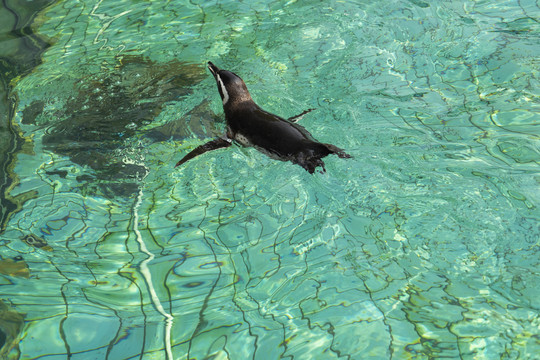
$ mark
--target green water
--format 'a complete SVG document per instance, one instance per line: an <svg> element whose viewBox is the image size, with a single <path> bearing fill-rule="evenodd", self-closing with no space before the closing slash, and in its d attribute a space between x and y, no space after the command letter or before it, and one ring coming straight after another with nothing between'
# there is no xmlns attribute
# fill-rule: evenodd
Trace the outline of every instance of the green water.
<svg viewBox="0 0 540 360"><path fill-rule="evenodd" d="M535 359L540 352L539 211L540 196L539 85L539 8L534 1L200 1L67 1L24 3L6 1L1 9L0 64L2 69L0 185L1 192L0 267L0 359L32 359ZM208 61L242 76L257 104L286 118L315 107L301 122L318 140L344 148L354 159L325 158L327 173L310 175L299 166L270 159L254 149L235 146L202 155L175 170L174 166L189 150L223 133L225 125L221 102L214 79L204 65Z"/></svg>

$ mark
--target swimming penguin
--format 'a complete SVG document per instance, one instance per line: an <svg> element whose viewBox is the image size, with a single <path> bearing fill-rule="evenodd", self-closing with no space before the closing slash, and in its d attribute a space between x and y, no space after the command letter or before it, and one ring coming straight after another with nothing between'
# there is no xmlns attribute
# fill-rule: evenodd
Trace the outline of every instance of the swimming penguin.
<svg viewBox="0 0 540 360"><path fill-rule="evenodd" d="M321 159L330 154L335 154L342 159L352 157L339 148L333 145L319 142L303 127L295 123L312 108L288 119L283 118L265 111L254 102L243 80L232 72L220 69L211 62L208 62L208 67L215 79L223 104L227 126L226 134L203 145L197 147L175 165L178 166L197 156L209 151L230 146L233 141L247 147L253 147L274 159L291 162L300 165L310 173L314 173L315 169L320 165L325 172L324 163Z"/></svg>

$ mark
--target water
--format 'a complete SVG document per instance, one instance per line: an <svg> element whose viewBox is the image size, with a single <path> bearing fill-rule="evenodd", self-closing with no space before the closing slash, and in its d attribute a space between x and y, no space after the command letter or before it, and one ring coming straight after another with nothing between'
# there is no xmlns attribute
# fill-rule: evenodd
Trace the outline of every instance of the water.
<svg viewBox="0 0 540 360"><path fill-rule="evenodd" d="M539 228L538 7L533 1L380 1L309 2L305 1L69 1L3 5L1 47L3 78L1 155L0 324L1 356L10 359L408 359L534 359L539 352ZM354 159L325 158L327 173L311 175L298 166L270 159L253 149L236 146L204 155L175 170L173 165L191 149L222 133L225 125L216 84L204 65L208 60L243 77L255 100L266 110L288 117L315 107L301 122L317 139L343 147Z"/></svg>

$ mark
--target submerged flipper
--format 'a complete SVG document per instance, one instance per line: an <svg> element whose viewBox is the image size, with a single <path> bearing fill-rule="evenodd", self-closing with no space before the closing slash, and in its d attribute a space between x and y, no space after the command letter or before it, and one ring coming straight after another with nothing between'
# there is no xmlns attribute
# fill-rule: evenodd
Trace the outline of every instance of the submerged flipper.
<svg viewBox="0 0 540 360"><path fill-rule="evenodd" d="M294 123L298 121L305 115L315 109L309 109L299 114L289 118L287 120Z"/></svg>
<svg viewBox="0 0 540 360"><path fill-rule="evenodd" d="M206 152L222 148L228 147L233 143L227 138L218 138L199 146L193 150L189 153L176 164L175 168L191 159Z"/></svg>

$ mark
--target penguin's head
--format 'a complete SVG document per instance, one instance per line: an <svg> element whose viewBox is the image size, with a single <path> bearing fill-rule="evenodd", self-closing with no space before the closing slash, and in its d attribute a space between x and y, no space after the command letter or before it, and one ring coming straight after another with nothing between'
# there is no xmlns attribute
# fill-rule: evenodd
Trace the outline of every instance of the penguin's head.
<svg viewBox="0 0 540 360"><path fill-rule="evenodd" d="M208 67L215 79L217 84L218 90L222 98L223 106L252 100L248 90L243 80L237 75L229 71L220 69L211 62L208 62Z"/></svg>

